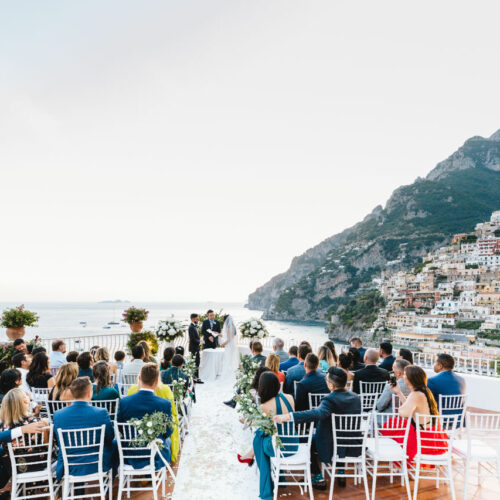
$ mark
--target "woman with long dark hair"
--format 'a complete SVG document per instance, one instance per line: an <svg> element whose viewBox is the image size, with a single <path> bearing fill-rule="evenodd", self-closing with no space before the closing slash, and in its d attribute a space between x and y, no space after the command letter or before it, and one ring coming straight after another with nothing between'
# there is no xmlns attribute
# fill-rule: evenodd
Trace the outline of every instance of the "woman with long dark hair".
<svg viewBox="0 0 500 500"><path fill-rule="evenodd" d="M26 380L29 386L33 388L52 388L55 384L55 380L50 372L49 365L49 357L43 352L39 352L33 356L29 371L26 377Z"/></svg>
<svg viewBox="0 0 500 500"><path fill-rule="evenodd" d="M119 399L120 397L119 393L112 383L109 364L105 361L99 361L94 364L92 370L95 383L93 386L93 391L92 400L104 400Z"/></svg>
<svg viewBox="0 0 500 500"><path fill-rule="evenodd" d="M161 370L167 370L172 367L172 362L171 364L174 354L175 356L175 349L172 347L168 347L164 349L162 362L161 363Z"/></svg>
<svg viewBox="0 0 500 500"><path fill-rule="evenodd" d="M413 356L412 352L408 349L404 348L401 348L397 356L397 359L402 359L406 360L411 364L413 364Z"/></svg>

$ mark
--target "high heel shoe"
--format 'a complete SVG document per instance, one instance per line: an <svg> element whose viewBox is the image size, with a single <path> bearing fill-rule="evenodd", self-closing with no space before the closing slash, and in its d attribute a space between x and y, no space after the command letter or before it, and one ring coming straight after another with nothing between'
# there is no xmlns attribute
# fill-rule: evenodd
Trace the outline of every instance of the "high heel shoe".
<svg viewBox="0 0 500 500"><path fill-rule="evenodd" d="M244 463L248 465L249 467L253 465L254 461L254 459L252 458L243 459L240 454L237 454L238 461L241 463Z"/></svg>

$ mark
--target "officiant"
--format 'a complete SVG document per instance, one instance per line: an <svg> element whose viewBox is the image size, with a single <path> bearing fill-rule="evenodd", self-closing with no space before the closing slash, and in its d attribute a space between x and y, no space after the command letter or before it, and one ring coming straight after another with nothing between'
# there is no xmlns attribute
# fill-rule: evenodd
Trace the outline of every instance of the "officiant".
<svg viewBox="0 0 500 500"><path fill-rule="evenodd" d="M219 344L218 337L215 333L221 334L221 326L220 322L215 319L215 312L211 309L207 311L207 319L204 320L202 324L202 328L201 332L204 338L204 349L217 348Z"/></svg>

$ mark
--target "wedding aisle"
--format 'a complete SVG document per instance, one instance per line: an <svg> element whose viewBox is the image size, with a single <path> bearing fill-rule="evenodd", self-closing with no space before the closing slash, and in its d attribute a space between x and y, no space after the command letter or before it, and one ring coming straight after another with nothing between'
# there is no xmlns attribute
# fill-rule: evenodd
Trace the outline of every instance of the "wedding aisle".
<svg viewBox="0 0 500 500"><path fill-rule="evenodd" d="M233 381L216 381L197 386L197 402L193 408L190 430L183 447L172 500L190 500L196 498L207 500L221 500L233 498L240 500L258 500L258 477L254 469L237 462L236 453L245 453L250 447L252 438L248 431L244 431L235 410L227 407L222 402L230 398L233 392Z"/></svg>

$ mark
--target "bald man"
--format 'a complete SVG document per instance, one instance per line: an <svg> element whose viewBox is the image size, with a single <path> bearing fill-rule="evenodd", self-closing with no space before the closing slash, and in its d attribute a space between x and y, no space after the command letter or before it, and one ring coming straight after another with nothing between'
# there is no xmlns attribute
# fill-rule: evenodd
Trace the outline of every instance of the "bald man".
<svg viewBox="0 0 500 500"><path fill-rule="evenodd" d="M359 370L354 373L353 386L353 392L360 394L360 382L384 382L389 380L389 372L386 370L377 366L380 355L378 350L371 348L365 352L364 360L365 368Z"/></svg>

